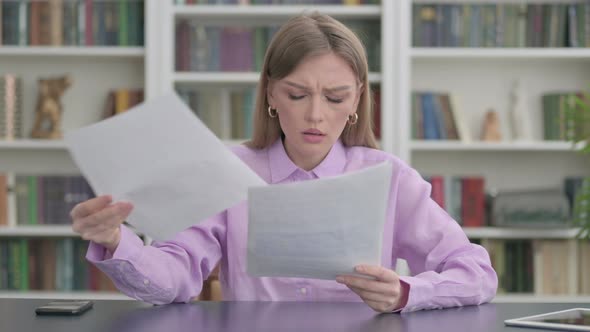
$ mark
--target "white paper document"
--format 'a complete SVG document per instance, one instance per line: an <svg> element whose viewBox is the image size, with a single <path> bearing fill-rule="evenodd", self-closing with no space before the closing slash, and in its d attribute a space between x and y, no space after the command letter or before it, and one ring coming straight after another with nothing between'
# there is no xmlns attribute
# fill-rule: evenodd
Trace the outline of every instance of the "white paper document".
<svg viewBox="0 0 590 332"><path fill-rule="evenodd" d="M248 224L247 271L252 276L263 277L295 277L325 279L333 279L340 274L353 274L354 267L359 264L381 265L382 240L387 204L389 196L392 167L389 161L354 172L328 178L295 183L250 188L248 196L249 219Z"/></svg>
<svg viewBox="0 0 590 332"><path fill-rule="evenodd" d="M114 201L124 200L132 203L135 207L127 221L140 231L158 240L169 239L175 234L247 198L248 187L267 185L264 181L225 146L192 112L176 94L170 94L144 103L124 113L89 126L66 133L65 140L72 157L97 195L112 194Z"/></svg>

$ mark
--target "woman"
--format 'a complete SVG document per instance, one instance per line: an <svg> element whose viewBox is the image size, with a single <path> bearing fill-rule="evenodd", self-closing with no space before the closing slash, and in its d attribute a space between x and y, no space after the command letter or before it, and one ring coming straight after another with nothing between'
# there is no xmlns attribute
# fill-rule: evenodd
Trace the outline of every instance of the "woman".
<svg viewBox="0 0 590 332"><path fill-rule="evenodd" d="M335 281L291 278L252 278L246 272L247 215L246 202L230 208L176 235L174 239L147 246L129 229L121 225L132 209L132 204L125 202L111 202L110 196L101 196L79 204L72 211L73 229L91 242L86 258L108 275L122 292L138 299L158 304L189 301L200 293L203 283L216 265L220 264L220 280L225 300L342 301L362 301L378 312L409 311L483 303L493 298L497 288L497 276L491 266L488 254L482 247L470 243L457 223L430 198L430 186L418 173L396 157L378 150L371 128L371 103L367 61L363 45L352 32L339 22L325 15L313 14L292 18L275 35L267 51L258 88L253 139L244 146L233 147L233 151L266 181L273 184L328 177L359 169L385 161L394 163L384 234L381 266L357 266L356 271L374 279L340 275ZM399 258L406 259L414 276L402 278L396 274L394 263Z"/></svg>

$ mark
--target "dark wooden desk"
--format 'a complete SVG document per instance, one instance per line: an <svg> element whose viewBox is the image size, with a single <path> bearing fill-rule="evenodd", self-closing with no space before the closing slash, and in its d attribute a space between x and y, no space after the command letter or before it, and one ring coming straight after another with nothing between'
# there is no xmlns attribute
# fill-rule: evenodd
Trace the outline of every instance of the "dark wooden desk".
<svg viewBox="0 0 590 332"><path fill-rule="evenodd" d="M93 309L79 317L55 316L35 316L34 308L49 301L45 299L0 299L0 331L45 332L91 331L118 332L144 332L159 331L170 332L193 331L364 331L420 331L452 332L461 331L528 331L528 329L504 327L504 319L578 307L586 307L590 308L590 304L568 303L534 304L492 304L440 310L423 311L407 314L377 314L362 303L314 303L292 302L200 302L192 304L176 304L161 306L156 306L134 301L96 301Z"/></svg>

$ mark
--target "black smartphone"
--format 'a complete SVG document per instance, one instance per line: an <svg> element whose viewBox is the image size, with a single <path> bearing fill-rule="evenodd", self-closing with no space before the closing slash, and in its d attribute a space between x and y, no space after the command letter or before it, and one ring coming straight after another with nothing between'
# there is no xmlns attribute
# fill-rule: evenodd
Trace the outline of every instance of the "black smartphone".
<svg viewBox="0 0 590 332"><path fill-rule="evenodd" d="M91 309L93 305L93 301L87 300L56 300L48 303L39 307L37 307L35 311L37 315L79 315Z"/></svg>

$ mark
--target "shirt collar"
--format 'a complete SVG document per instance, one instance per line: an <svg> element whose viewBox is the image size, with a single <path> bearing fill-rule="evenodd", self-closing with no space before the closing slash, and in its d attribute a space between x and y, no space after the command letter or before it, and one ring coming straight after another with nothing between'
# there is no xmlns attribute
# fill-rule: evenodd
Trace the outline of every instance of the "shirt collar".
<svg viewBox="0 0 590 332"><path fill-rule="evenodd" d="M270 171L271 175L271 183L277 183L282 181L300 168L288 157L281 138L279 138L270 146L268 150ZM320 178L341 174L346 162L346 153L345 148L339 139L333 146L328 154L321 163L312 170L313 173Z"/></svg>

